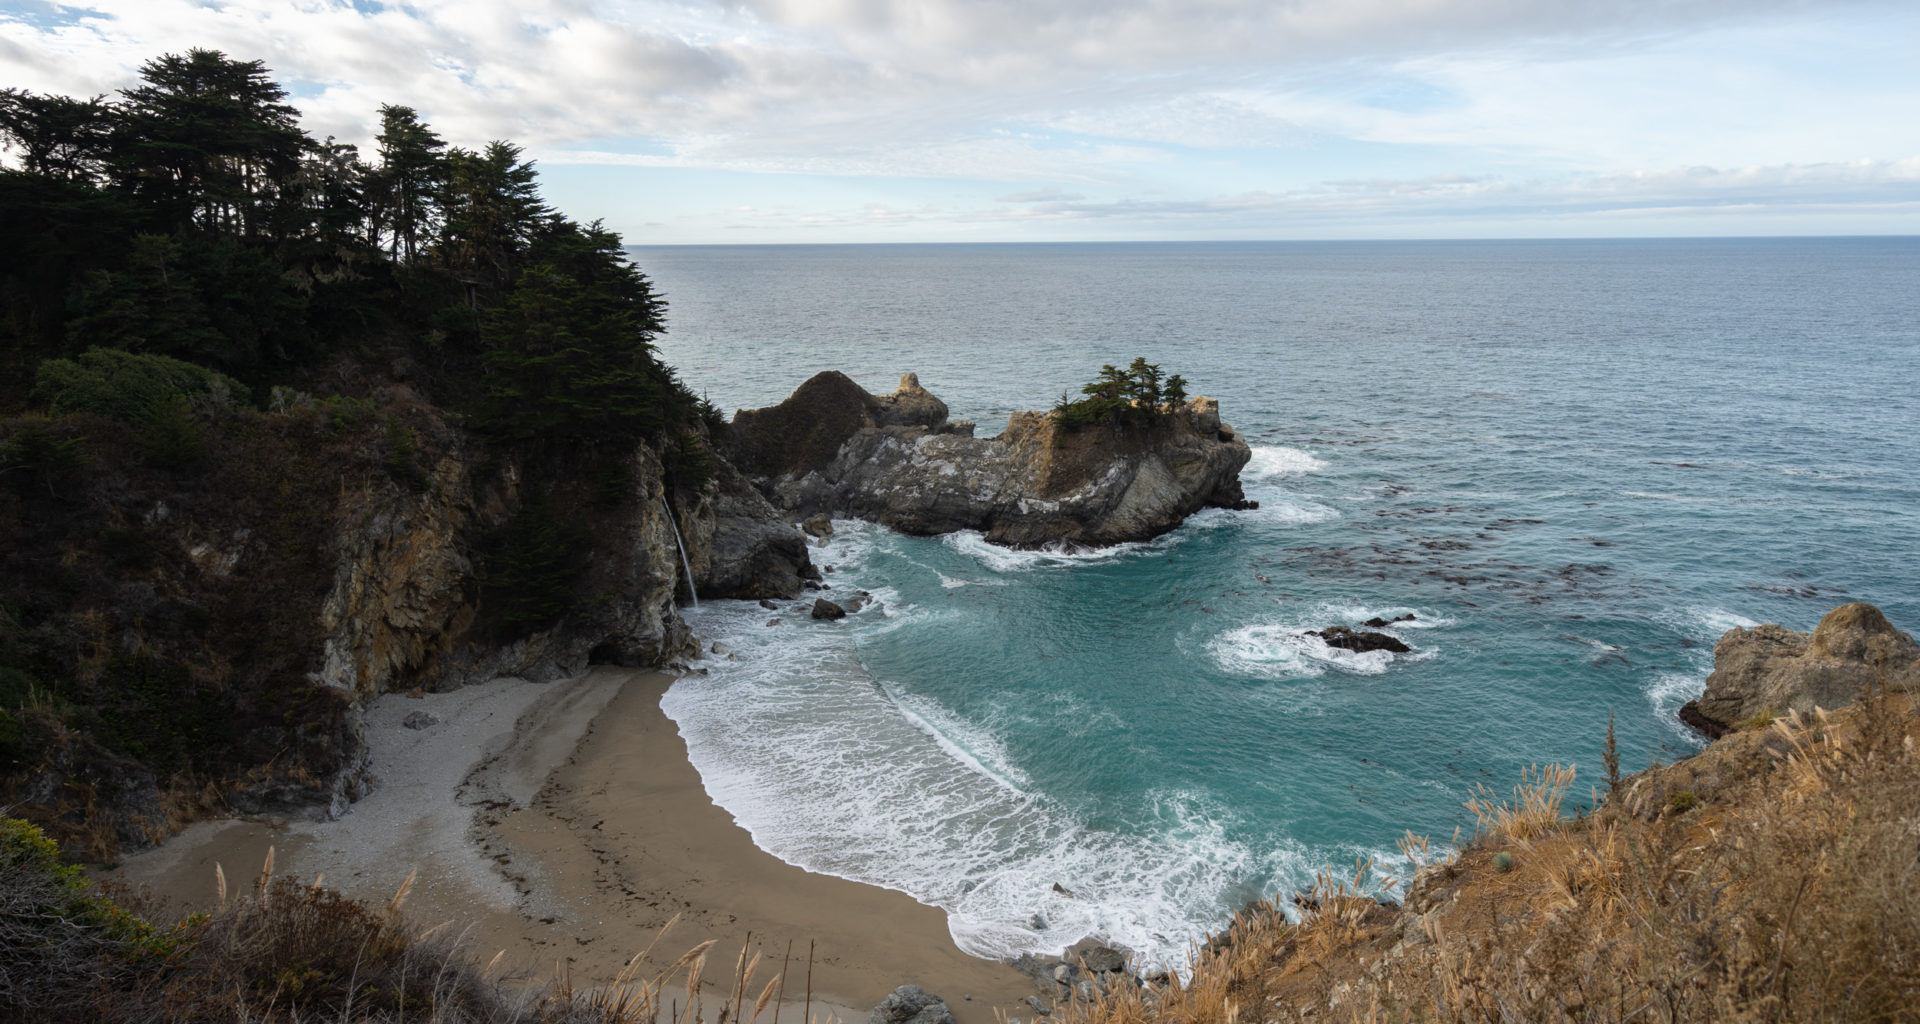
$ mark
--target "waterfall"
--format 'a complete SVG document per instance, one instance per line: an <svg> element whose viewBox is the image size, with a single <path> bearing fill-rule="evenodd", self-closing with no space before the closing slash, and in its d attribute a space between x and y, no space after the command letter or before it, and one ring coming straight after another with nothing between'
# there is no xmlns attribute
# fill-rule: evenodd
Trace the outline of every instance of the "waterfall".
<svg viewBox="0 0 1920 1024"><path fill-rule="evenodd" d="M689 562L677 523L672 511L670 502L663 493L662 499L663 505L666 509L674 534L678 551L680 555L693 607L698 607L698 598Z"/></svg>

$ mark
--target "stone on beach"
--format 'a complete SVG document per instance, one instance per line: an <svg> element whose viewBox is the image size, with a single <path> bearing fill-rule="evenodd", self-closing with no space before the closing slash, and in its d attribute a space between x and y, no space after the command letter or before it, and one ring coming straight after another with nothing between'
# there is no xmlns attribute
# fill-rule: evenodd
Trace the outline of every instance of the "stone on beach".
<svg viewBox="0 0 1920 1024"><path fill-rule="evenodd" d="M904 985L897 988L872 1011L867 1024L955 1024L954 1018L945 1001L917 986Z"/></svg>

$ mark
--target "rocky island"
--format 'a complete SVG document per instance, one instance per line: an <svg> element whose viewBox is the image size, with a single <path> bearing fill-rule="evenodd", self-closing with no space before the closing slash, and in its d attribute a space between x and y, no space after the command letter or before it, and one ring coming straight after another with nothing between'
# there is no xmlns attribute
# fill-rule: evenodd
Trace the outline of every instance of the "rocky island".
<svg viewBox="0 0 1920 1024"><path fill-rule="evenodd" d="M1221 420L1217 401L1199 396L1183 402L1142 427L1111 423L1075 430L1053 414L1031 411L1014 413L999 436L977 439L972 422L949 422L947 406L909 373L890 396L871 395L843 374L830 371L813 376L778 406L737 413L727 439L740 466L772 501L799 518L824 513L869 519L905 533L927 535L970 529L982 531L990 542L1022 548L1056 544L1094 546L1150 539L1178 526L1186 516L1205 507L1248 508L1237 476L1252 454L1243 439Z"/></svg>

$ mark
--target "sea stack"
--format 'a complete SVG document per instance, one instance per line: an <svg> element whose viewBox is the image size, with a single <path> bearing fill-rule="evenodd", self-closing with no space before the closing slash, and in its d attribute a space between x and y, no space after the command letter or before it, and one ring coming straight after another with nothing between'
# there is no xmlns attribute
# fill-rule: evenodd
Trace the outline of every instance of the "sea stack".
<svg viewBox="0 0 1920 1024"><path fill-rule="evenodd" d="M827 371L812 377L778 406L735 414L727 453L773 503L799 519L824 513L864 517L905 533L925 536L975 528L996 544L1026 548L1057 544L1096 546L1149 539L1177 527L1189 514L1206 507L1248 508L1237 476L1252 455L1247 445L1220 417L1217 400L1200 396L1169 407L1146 423L1104 423L1070 430L1046 412L1013 413L1004 432L993 438L974 438L972 423L948 421L946 405L907 373L893 395L872 396L841 372Z"/></svg>

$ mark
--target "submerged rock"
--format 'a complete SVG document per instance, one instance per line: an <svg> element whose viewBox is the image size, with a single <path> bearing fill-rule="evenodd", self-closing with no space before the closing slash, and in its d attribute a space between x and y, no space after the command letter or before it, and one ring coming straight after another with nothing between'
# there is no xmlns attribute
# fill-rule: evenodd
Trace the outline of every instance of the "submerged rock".
<svg viewBox="0 0 1920 1024"><path fill-rule="evenodd" d="M1015 413L1000 436L983 439L971 436L971 425L948 424L945 407L909 373L893 396L870 396L843 374L828 371L807 381L779 406L737 413L730 436L731 455L776 504L797 515L850 514L917 536L978 528L994 543L1020 548L1057 544L1094 546L1147 539L1166 532L1203 507L1250 508L1237 478L1252 452L1231 428L1219 420L1217 400L1198 397L1147 424L1108 423L1069 431L1044 412Z"/></svg>
<svg viewBox="0 0 1920 1024"><path fill-rule="evenodd" d="M1341 626L1333 626L1321 631L1308 631L1307 635L1316 636L1329 646L1359 653L1383 650L1394 653L1408 653L1412 648L1402 641L1387 634L1356 630Z"/></svg>
<svg viewBox="0 0 1920 1024"><path fill-rule="evenodd" d="M1875 606L1853 602L1830 611L1809 635L1774 624L1728 630L1715 646L1715 665L1701 697L1681 708L1680 719L1712 739L1748 723L1758 724L1789 711L1808 713L1816 706L1830 710L1850 703L1877 684L1891 691L1911 691L1920 686L1920 647L1910 635L1893 627Z"/></svg>
<svg viewBox="0 0 1920 1024"><path fill-rule="evenodd" d="M1368 619L1360 623L1360 625L1377 629L1404 622L1416 621L1416 615L1409 613L1387 619L1377 616Z"/></svg>
<svg viewBox="0 0 1920 1024"><path fill-rule="evenodd" d="M917 986L904 985L897 988L872 1011L867 1024L955 1024L955 1020L945 1001Z"/></svg>

